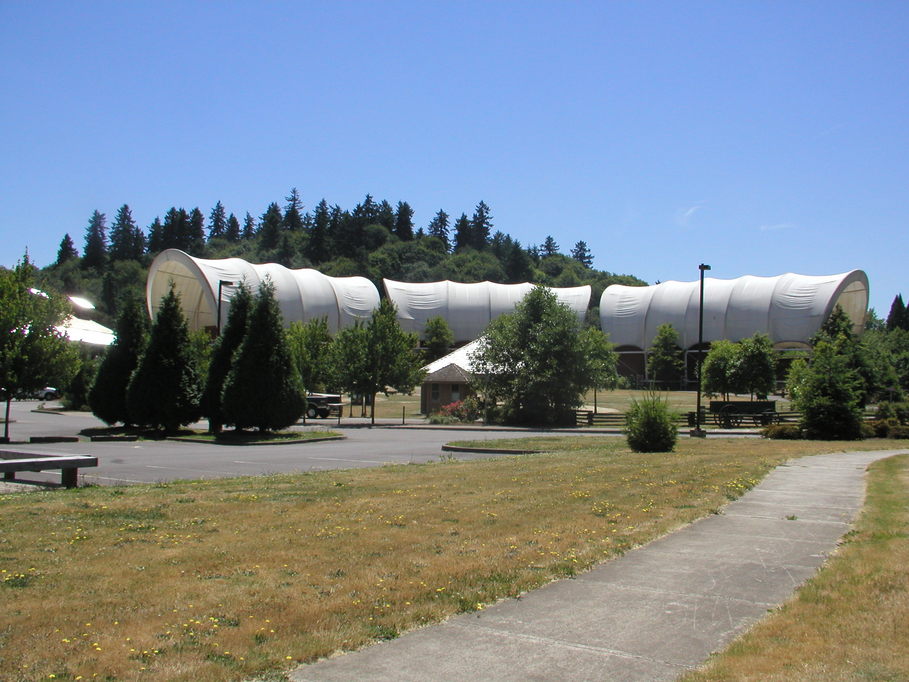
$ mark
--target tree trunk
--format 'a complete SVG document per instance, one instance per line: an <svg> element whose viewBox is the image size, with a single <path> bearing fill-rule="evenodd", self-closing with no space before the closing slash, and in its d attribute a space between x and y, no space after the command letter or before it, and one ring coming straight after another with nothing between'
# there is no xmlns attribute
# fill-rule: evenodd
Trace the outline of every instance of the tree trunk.
<svg viewBox="0 0 909 682"><path fill-rule="evenodd" d="M9 443L9 429L10 417L11 399L11 395L7 397L6 404L4 430L4 434L3 443Z"/></svg>
<svg viewBox="0 0 909 682"><path fill-rule="evenodd" d="M375 423L375 401L376 393L371 393L371 399L370 404L371 424L374 425Z"/></svg>

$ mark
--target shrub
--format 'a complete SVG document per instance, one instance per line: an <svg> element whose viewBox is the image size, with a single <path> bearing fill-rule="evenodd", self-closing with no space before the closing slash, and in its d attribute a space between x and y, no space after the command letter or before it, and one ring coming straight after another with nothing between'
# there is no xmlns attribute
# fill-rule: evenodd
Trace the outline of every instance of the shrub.
<svg viewBox="0 0 909 682"><path fill-rule="evenodd" d="M670 412L667 401L652 393L639 400L633 400L630 408L626 416L626 426L625 431L629 447L636 452L669 452L673 450L677 437L677 431L674 421L674 415Z"/></svg>
<svg viewBox="0 0 909 682"><path fill-rule="evenodd" d="M861 438L863 439L872 438L876 436L876 432L874 426L867 422L861 422L860 427Z"/></svg>
<svg viewBox="0 0 909 682"><path fill-rule="evenodd" d="M762 438L793 440L802 439L803 435L799 426L795 424L773 424L764 428L761 432Z"/></svg>
<svg viewBox="0 0 909 682"><path fill-rule="evenodd" d="M462 401L457 401L441 407L439 416L449 421L433 422L436 423L469 422L476 421L479 417L480 407L475 397L469 397Z"/></svg>
<svg viewBox="0 0 909 682"><path fill-rule="evenodd" d="M899 426L894 426L889 430L888 437L896 439L909 439L909 426L897 425Z"/></svg>
<svg viewBox="0 0 909 682"><path fill-rule="evenodd" d="M877 419L871 423L871 427L874 433L874 436L880 438L885 438L889 437L890 432L893 427L899 427L899 422L895 419L890 418L888 419Z"/></svg>

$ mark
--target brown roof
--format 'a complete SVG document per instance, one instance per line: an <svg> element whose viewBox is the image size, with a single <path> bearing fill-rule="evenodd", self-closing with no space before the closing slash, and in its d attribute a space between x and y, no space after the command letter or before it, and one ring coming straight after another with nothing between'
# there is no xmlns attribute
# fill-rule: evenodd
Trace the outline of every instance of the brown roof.
<svg viewBox="0 0 909 682"><path fill-rule="evenodd" d="M428 375L424 379L424 383L431 382L440 383L438 382L453 383L470 383L472 375L457 364L452 363Z"/></svg>

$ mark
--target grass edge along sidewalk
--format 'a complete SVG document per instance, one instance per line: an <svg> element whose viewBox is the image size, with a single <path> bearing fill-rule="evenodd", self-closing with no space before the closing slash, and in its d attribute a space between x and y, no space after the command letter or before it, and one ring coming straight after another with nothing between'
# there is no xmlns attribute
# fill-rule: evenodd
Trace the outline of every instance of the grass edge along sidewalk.
<svg viewBox="0 0 909 682"><path fill-rule="evenodd" d="M685 676L683 682L715 682L733 680L840 680L853 679L886 680L909 679L909 640L906 629L909 618L909 466L909 455L900 455L876 462L869 467L866 501L859 518L844 538L838 550L821 571L798 590L793 598L735 641L723 652L711 659L703 669Z"/></svg>
<svg viewBox="0 0 909 682"><path fill-rule="evenodd" d="M841 450L844 444L783 441L684 441L674 454L632 454L620 439L581 437L551 443L556 453L464 462L455 461L302 474L83 489L0 496L0 572L5 609L0 614L0 666L10 680L89 678L93 677L219 680L281 675L281 671L339 650L348 650L533 589L555 578L570 576L714 511L755 484L771 467L794 456Z"/></svg>

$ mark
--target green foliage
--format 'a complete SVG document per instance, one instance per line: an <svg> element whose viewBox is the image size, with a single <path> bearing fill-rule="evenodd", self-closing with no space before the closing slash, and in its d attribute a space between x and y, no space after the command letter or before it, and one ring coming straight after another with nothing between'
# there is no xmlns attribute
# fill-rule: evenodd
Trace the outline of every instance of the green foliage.
<svg viewBox="0 0 909 682"><path fill-rule="evenodd" d="M95 210L90 219L85 234L85 242L81 264L83 268L101 268L106 264L107 256L106 215Z"/></svg>
<svg viewBox="0 0 909 682"><path fill-rule="evenodd" d="M452 331L446 320L440 316L436 316L429 319L425 325L423 337L425 345L425 358L426 362L431 362L447 354L449 351L454 341L454 336Z"/></svg>
<svg viewBox="0 0 909 682"><path fill-rule="evenodd" d="M752 337L744 339L738 344L738 360L735 374L738 383L744 391L761 399L765 399L775 386L775 357L771 340L765 333L755 333Z"/></svg>
<svg viewBox="0 0 909 682"><path fill-rule="evenodd" d="M131 377L145 348L148 330L148 319L141 301L132 295L122 304L116 327L116 341L107 349L87 397L88 403L94 415L109 425L119 422L129 425L133 423L127 408L127 388Z"/></svg>
<svg viewBox="0 0 909 682"><path fill-rule="evenodd" d="M633 400L626 414L626 422L625 433L630 448L636 452L671 452L674 448L677 438L677 430L674 419L667 400L654 393L650 393L642 398Z"/></svg>
<svg viewBox="0 0 909 682"><path fill-rule="evenodd" d="M648 371L649 377L654 380L657 384L665 387L678 385L682 377L684 366L684 353L679 344L679 334L670 323L659 325L647 357Z"/></svg>
<svg viewBox="0 0 909 682"><path fill-rule="evenodd" d="M540 425L573 423L574 416L572 410L581 404L581 395L607 373L604 356L588 357L587 350L596 343L593 336L582 336L580 323L574 313L558 301L552 292L542 287L534 287L516 308L514 313L502 315L491 322L484 333L483 340L474 357L475 373L482 377L477 382L488 397L503 401L503 417L507 422Z"/></svg>
<svg viewBox="0 0 909 682"><path fill-rule="evenodd" d="M267 279L260 287L250 316L246 333L237 351L223 389L222 402L225 423L234 424L238 430L254 427L262 431L280 430L297 422L304 413L305 401L299 375L294 366L283 327L281 313L274 295L274 285Z"/></svg>
<svg viewBox="0 0 909 682"><path fill-rule="evenodd" d="M725 339L713 342L709 351L704 358L701 371L702 377L702 389L708 396L721 395L727 401L730 393L735 393L739 392L738 373L738 366L740 357L738 344Z"/></svg>
<svg viewBox="0 0 909 682"><path fill-rule="evenodd" d="M387 299L383 299L378 309L374 311L366 327L366 373L365 394L371 397L371 418L374 423L375 415L375 395L379 392L387 393L388 386L402 393L410 393L422 379L424 373L421 368L423 360L416 350L418 345L418 336L402 330L396 318L396 310L394 304Z"/></svg>
<svg viewBox="0 0 909 682"><path fill-rule="evenodd" d="M331 348L332 384L344 391L361 396L367 395L369 391L369 370L366 351L367 343L366 325L358 321L353 326L342 329L335 335Z"/></svg>
<svg viewBox="0 0 909 682"><path fill-rule="evenodd" d="M585 326L581 334L581 341L585 355L589 363L591 387L599 389L613 389L617 387L619 379L617 368L618 355L614 350L614 346L609 340L609 335L593 327Z"/></svg>
<svg viewBox="0 0 909 682"><path fill-rule="evenodd" d="M80 357L79 368L75 375L63 392L61 401L66 410L81 410L90 409L89 398L90 389L94 385L101 363L101 358L90 349L84 346L80 346L78 353Z"/></svg>
<svg viewBox="0 0 909 682"><path fill-rule="evenodd" d="M820 340L815 347L811 361L806 370L797 391L796 406L803 414L800 426L808 439L831 440L855 440L861 438L861 411L859 400L861 389L861 379L851 366L847 339L841 338L834 342Z"/></svg>
<svg viewBox="0 0 909 682"><path fill-rule="evenodd" d="M288 347L300 377L303 388L309 392L317 392L323 390L331 379L332 372L331 363L331 349L332 339L328 329L326 318L312 319L306 323L294 322L287 331Z"/></svg>
<svg viewBox="0 0 909 682"><path fill-rule="evenodd" d="M209 421L209 430L213 433L219 433L223 424L222 395L225 381L230 371L236 351L246 336L252 304L252 295L245 282L241 282L230 301L229 311L220 337L215 341L201 402L201 412Z"/></svg>
<svg viewBox="0 0 909 682"><path fill-rule="evenodd" d="M4 330L0 337L0 394L7 403L14 397L23 397L48 385L63 387L67 385L78 370L79 358L77 350L56 327L62 323L68 311L68 304L62 297L43 292L33 293L36 271L26 255L11 271L0 267L0 327ZM5 425L5 437L9 436L9 421Z"/></svg>
<svg viewBox="0 0 909 682"><path fill-rule="evenodd" d="M201 389L197 370L193 362L190 350L188 327L180 307L179 298L172 287L163 298L156 318L152 326L148 344L127 387L127 409L130 419L138 425L175 432L179 427L196 421L200 416L199 404Z"/></svg>
<svg viewBox="0 0 909 682"><path fill-rule="evenodd" d="M794 440L803 439L803 434L801 428L795 424L772 424L762 429L761 434L763 438L773 439Z"/></svg>
<svg viewBox="0 0 909 682"><path fill-rule="evenodd" d="M894 299L886 321L886 328L889 332L895 329L901 329L905 331L909 331L909 313L901 295L899 293Z"/></svg>

